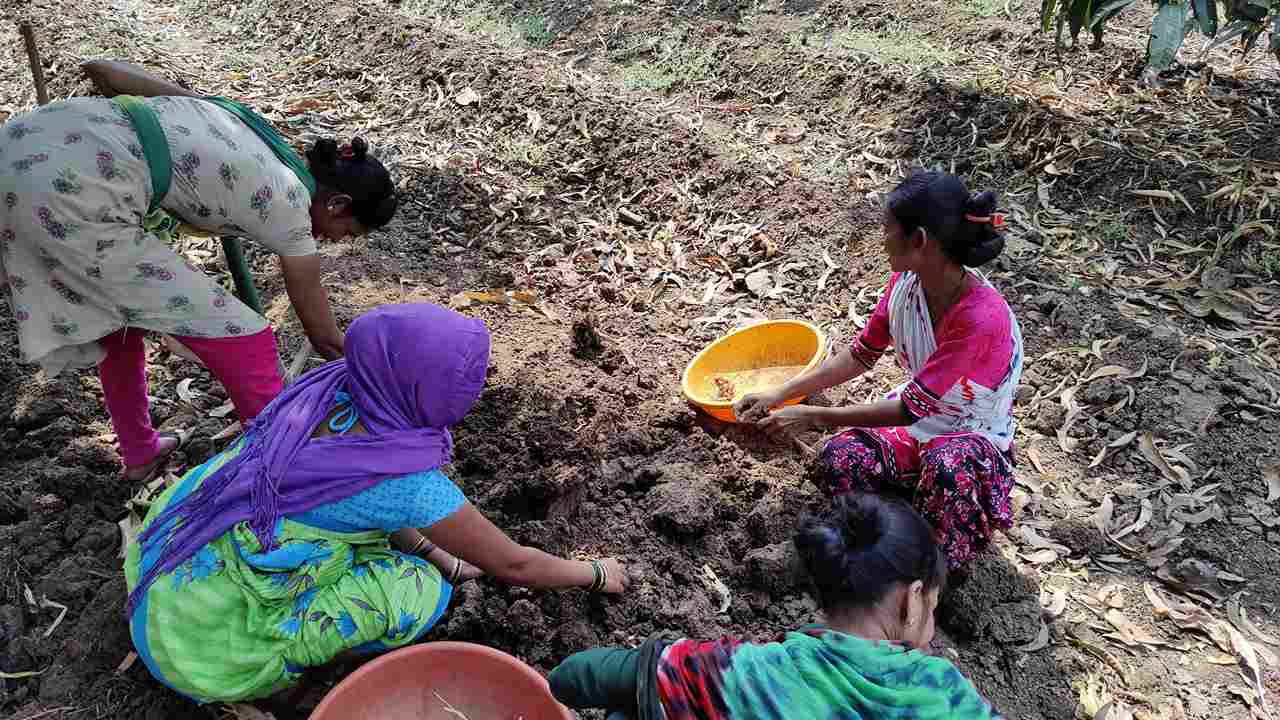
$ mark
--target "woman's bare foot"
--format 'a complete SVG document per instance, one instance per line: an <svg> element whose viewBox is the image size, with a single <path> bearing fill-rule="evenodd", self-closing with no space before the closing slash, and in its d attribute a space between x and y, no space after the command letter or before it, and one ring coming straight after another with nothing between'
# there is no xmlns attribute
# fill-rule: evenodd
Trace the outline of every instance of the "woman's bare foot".
<svg viewBox="0 0 1280 720"><path fill-rule="evenodd" d="M124 473L124 479L128 482L133 483L146 482L152 479L162 467L172 453L180 447L181 441L178 436L170 433L165 433L160 435L157 445L157 453L152 461L145 465L127 468Z"/></svg>

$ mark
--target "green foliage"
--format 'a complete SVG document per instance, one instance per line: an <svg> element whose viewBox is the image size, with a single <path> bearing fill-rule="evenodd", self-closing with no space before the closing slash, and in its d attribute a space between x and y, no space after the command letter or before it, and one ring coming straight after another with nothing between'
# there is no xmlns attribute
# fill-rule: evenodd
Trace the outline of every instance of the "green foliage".
<svg viewBox="0 0 1280 720"><path fill-rule="evenodd" d="M852 28L834 33L830 41L833 46L870 55L885 63L893 63L922 68L954 65L960 56L956 51L934 45L921 38L918 34L899 28L890 28L876 32Z"/></svg>
<svg viewBox="0 0 1280 720"><path fill-rule="evenodd" d="M691 44L680 33L669 33L656 40L652 46L652 60L632 64L623 70L623 82L626 88L665 91L679 85L690 85L710 78L714 73L716 62L712 49Z"/></svg>
<svg viewBox="0 0 1280 720"><path fill-rule="evenodd" d="M1237 40L1245 55L1252 51L1264 33L1269 35L1268 48L1280 62L1280 0L1155 0L1156 7L1147 48L1147 66L1154 70L1163 70L1172 66L1187 34L1194 31L1213 39L1209 47L1216 47ZM1081 31L1088 28L1099 43L1107 22L1139 0L1042 0L1041 17L1042 30L1046 32L1056 29L1058 43L1063 45L1065 33L1069 33L1072 43L1076 42ZM1219 19L1226 18L1225 26Z"/></svg>
<svg viewBox="0 0 1280 720"><path fill-rule="evenodd" d="M555 41L556 35L543 16L531 15L517 20L512 24L528 46L535 48L545 48Z"/></svg>
<svg viewBox="0 0 1280 720"><path fill-rule="evenodd" d="M993 17L1005 12L1006 6L1004 0L966 0L964 3L965 8L974 15L981 17Z"/></svg>

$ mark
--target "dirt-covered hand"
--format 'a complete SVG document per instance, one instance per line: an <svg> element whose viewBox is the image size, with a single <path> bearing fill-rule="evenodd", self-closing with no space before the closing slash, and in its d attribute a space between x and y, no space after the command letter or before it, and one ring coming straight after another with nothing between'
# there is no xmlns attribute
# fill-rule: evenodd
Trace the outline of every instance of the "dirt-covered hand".
<svg viewBox="0 0 1280 720"><path fill-rule="evenodd" d="M804 405L797 405L777 409L755 424L775 439L784 439L809 428L812 424L811 414L811 408Z"/></svg>
<svg viewBox="0 0 1280 720"><path fill-rule="evenodd" d="M599 561L607 576L605 585L601 592L608 594L621 594L626 590L630 582L626 569L619 560L612 558L606 558Z"/></svg>
<svg viewBox="0 0 1280 720"><path fill-rule="evenodd" d="M746 395L734 404L734 412L740 422L758 422L766 416L772 407L781 401L771 393L755 393Z"/></svg>

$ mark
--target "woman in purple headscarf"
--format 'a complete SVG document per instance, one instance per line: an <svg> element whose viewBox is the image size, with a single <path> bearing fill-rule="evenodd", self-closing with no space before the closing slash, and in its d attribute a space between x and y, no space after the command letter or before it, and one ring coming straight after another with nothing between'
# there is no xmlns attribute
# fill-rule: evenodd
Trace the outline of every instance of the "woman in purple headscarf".
<svg viewBox="0 0 1280 720"><path fill-rule="evenodd" d="M617 560L568 561L514 542L476 510L440 470L452 457L450 426L460 421L475 403L485 382L490 336L482 323L431 304L382 307L357 319L346 334L346 357L307 374L270 404L232 447L189 473L155 502L137 540L129 544L125 570L130 592L128 607L132 637L139 656L157 679L200 703L263 698L296 684L305 668L325 664L343 652L373 653L411 644L432 627L447 608L453 585L466 574L463 560L499 580L536 588L582 587L609 593L622 593L629 580ZM395 537L408 553L391 548Z"/></svg>

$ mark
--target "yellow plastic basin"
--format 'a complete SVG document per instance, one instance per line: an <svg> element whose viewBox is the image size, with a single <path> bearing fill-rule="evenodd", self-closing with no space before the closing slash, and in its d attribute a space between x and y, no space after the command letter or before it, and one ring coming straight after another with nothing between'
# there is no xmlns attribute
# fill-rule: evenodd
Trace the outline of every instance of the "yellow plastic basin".
<svg viewBox="0 0 1280 720"><path fill-rule="evenodd" d="M778 387L794 376L818 367L826 358L826 337L818 328L809 323L796 320L778 320L760 323L738 330L718 339L696 355L685 370L682 379L682 392L687 400L715 418L729 422L737 422L732 404L746 393L757 393ZM799 403L803 397L789 398L783 405ZM733 392L733 400L723 397L729 392Z"/></svg>

